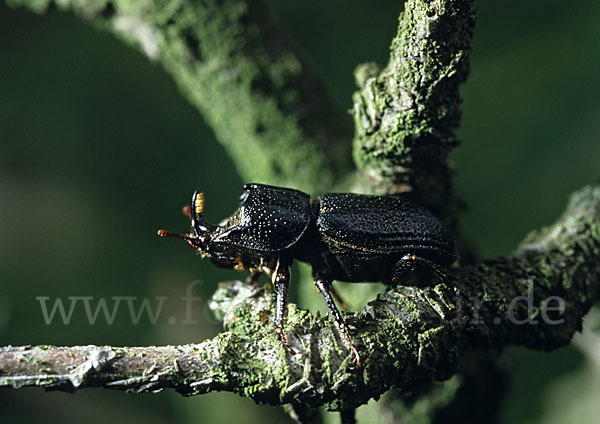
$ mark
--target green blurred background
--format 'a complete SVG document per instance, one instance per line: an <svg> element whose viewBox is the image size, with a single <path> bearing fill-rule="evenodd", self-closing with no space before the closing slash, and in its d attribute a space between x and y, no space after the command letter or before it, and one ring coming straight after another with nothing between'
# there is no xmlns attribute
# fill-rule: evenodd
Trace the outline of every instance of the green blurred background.
<svg viewBox="0 0 600 424"><path fill-rule="evenodd" d="M196 325L186 324L181 298L192 281L203 280L193 288L193 294L207 300L218 282L234 276L198 259L184 243L156 238L156 228L185 231L188 223L179 210L195 187L206 191L208 220L218 221L234 209L243 182L200 115L179 94L172 80L160 67L106 33L98 32L72 15L51 11L40 17L23 10L12 10L0 1L0 319L0 345L45 344L157 345L196 342L221 331L200 303L192 310ZM458 189L470 207L462 216L463 228L485 256L508 254L530 229L550 223L562 210L568 193L599 178L600 94L600 5L592 0L568 3L559 0L511 1L479 3L470 80L463 86L463 122L459 135L463 145L453 153ZM279 408L261 407L230 393L184 398L168 391L157 395L132 395L100 389L83 390L73 395L31 389L0 392L0 423L39 422L209 422L290 422ZM386 63L389 43L394 35L401 2L347 0L280 2L271 0L272 5L340 104L350 110L354 67L365 60ZM503 358L512 375L501 413L503 423L595 423L600 415L598 367L573 345L548 354L509 348ZM90 326L80 303L67 326L58 319L46 326L37 299L40 295L67 300L67 296L166 298L156 326L143 318L134 326L123 305L111 326L102 319Z"/></svg>

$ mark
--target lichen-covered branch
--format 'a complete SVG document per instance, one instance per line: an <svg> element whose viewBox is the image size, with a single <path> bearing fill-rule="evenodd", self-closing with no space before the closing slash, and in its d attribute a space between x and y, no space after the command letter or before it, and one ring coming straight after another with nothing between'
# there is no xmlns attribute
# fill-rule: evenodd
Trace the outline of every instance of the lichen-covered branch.
<svg viewBox="0 0 600 424"><path fill-rule="evenodd" d="M232 391L268 404L299 403L310 406L326 405L331 409L341 410L361 404L393 387L403 392L412 392L434 380L444 380L453 375L459 358L472 348L498 349L511 345L522 345L537 349L551 349L568 343L590 307L600 296L600 186L585 188L573 195L563 216L554 225L529 235L514 257L494 259L456 272L462 301L457 301L450 286L439 284L426 288L400 287L386 291L359 313L345 315L365 363L358 369L332 322L290 305L286 325L289 341L298 354L291 357L274 335L269 317L274 297L260 286L236 282L223 283L213 298L213 310L224 320L228 331L204 343L181 346L121 348L88 346L72 347L8 347L0 349L0 386L40 386L51 389L72 390L83 387L101 386L140 392L172 388L187 395L217 390Z"/></svg>
<svg viewBox="0 0 600 424"><path fill-rule="evenodd" d="M353 114L355 123L354 156L359 169L370 179L376 191L389 193L412 192L419 201L449 216L455 203L450 172L446 159L451 148L457 145L455 133L460 121L460 107L459 85L465 81L468 73L471 41L475 20L472 0L408 0L399 22L398 32L392 43L390 61L382 71L373 63L360 65L354 74L360 90L355 93Z"/></svg>
<svg viewBox="0 0 600 424"><path fill-rule="evenodd" d="M293 186L314 193L323 192L352 171L351 152L352 126L350 117L330 98L326 91L292 47L291 43L261 0L194 0L6 0L11 6L23 6L41 12L51 5L70 11L113 33L140 49L151 59L159 62L172 76L182 92L200 111L236 164L243 180ZM209 157L193 161L200 166Z"/></svg>
<svg viewBox="0 0 600 424"><path fill-rule="evenodd" d="M600 238L600 187L589 187L574 195L563 217L554 226L530 235L512 258L500 258L456 271L461 301L449 285L436 284L424 289L400 287L382 294L361 312L345 316L365 364L358 369L332 322L290 305L286 325L289 340L298 354L292 358L275 337L271 326L272 295L259 286L235 282L224 283L213 299L213 310L224 320L228 331L211 340L199 344L161 347L35 346L0 348L0 387L39 386L63 391L99 386L146 393L170 387L187 396L217 390L232 391L269 404L291 403L303 407L326 405L331 409L347 410L394 387L402 393L419 391L433 380L444 380L455 373L458 359L474 348L498 349L512 344L547 350L568 343L588 309L599 298ZM197 106L229 151L244 179L294 186L317 194L349 173L348 124L283 36L259 0L173 0L7 0L8 4L21 5L43 12L50 4L71 11L120 36L163 65L170 72L184 94ZM452 222L456 204L446 155L457 144L455 133L460 117L458 87L466 79L473 22L472 0L408 0L392 45L390 62L382 71L372 64L361 65L355 73L360 92L355 93L355 162L372 183L370 190L389 193L407 192Z"/></svg>

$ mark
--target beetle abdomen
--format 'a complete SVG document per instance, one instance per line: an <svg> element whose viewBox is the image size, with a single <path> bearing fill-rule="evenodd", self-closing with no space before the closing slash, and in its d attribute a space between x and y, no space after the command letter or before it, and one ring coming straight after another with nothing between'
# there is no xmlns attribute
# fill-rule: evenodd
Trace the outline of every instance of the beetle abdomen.
<svg viewBox="0 0 600 424"><path fill-rule="evenodd" d="M412 247L423 249L438 249L449 252L454 252L454 244L447 228L444 223L427 210L410 202L398 198L387 196L374 196L349 193L329 193L320 197L320 205L317 226L320 233L330 239L350 249L365 250L376 252L400 252Z"/></svg>

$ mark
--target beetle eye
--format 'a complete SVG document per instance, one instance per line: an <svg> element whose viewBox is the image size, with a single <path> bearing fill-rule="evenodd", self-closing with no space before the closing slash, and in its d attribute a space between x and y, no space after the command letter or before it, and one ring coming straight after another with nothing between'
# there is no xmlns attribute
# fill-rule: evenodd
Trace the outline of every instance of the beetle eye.
<svg viewBox="0 0 600 424"><path fill-rule="evenodd" d="M240 202L244 202L247 199L248 195L248 191L247 191L243 193L242 193L239 199Z"/></svg>

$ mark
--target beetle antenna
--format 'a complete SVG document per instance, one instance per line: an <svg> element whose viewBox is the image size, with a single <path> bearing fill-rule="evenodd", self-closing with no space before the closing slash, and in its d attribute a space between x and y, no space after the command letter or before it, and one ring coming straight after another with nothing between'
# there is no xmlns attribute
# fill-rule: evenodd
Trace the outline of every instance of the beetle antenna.
<svg viewBox="0 0 600 424"><path fill-rule="evenodd" d="M175 233L174 233L162 229L158 230L157 234L162 237L172 237L181 238L186 240L190 240L193 239L193 238L185 234Z"/></svg>
<svg viewBox="0 0 600 424"><path fill-rule="evenodd" d="M194 212L196 216L201 216L203 211L204 203L204 196L202 192L196 191L194 194L192 201L193 209L194 207Z"/></svg>
<svg viewBox="0 0 600 424"><path fill-rule="evenodd" d="M196 248L201 248L200 242L197 238L189 236L189 235L179 233L175 233L164 230L160 229L162 230L158 230L157 234L162 237L169 237L180 238L186 240L191 247Z"/></svg>

